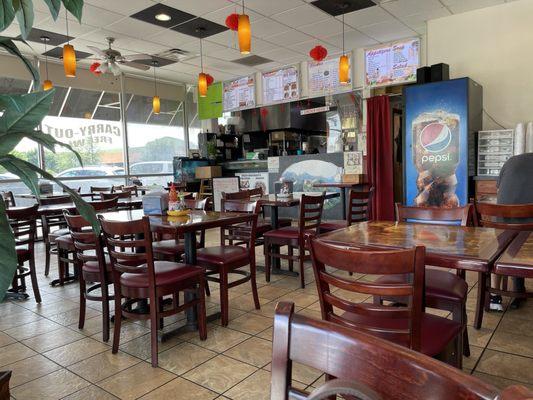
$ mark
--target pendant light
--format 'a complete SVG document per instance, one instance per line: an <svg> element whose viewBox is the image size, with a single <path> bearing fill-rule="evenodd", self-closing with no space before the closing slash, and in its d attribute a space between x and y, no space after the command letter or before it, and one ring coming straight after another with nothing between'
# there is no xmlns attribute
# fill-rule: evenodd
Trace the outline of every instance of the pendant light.
<svg viewBox="0 0 533 400"><path fill-rule="evenodd" d="M45 62L46 80L42 82L42 87L44 91L47 91L53 88L53 83L49 80L48 67L47 42L48 43L51 39L47 36L41 36L41 40L44 42L45 50L45 54L44 52L45 58Z"/></svg>
<svg viewBox="0 0 533 400"><path fill-rule="evenodd" d="M198 78L198 93L200 97L206 97L207 95L208 84L207 83L207 76L204 72L203 67L203 54L202 39L200 39L200 45L201 67L201 71Z"/></svg>
<svg viewBox="0 0 533 400"><path fill-rule="evenodd" d="M157 115L158 114L160 113L160 99L158 95L157 94L157 87L156 70L157 65L158 67L158 62L159 61L155 60L151 63L153 64L154 72L154 95L152 103L153 107L153 113Z"/></svg>
<svg viewBox="0 0 533 400"><path fill-rule="evenodd" d="M349 74L350 64L348 56L345 53L345 35L344 12L342 15L342 55L339 60L339 82L341 85L345 85L349 84Z"/></svg>
<svg viewBox="0 0 533 400"><path fill-rule="evenodd" d="M67 44L63 48L63 61L64 69L66 77L76 77L76 56L74 48L70 43L69 37L68 24L68 14L65 9L66 20L66 24Z"/></svg>
<svg viewBox="0 0 533 400"><path fill-rule="evenodd" d="M239 15L238 20L238 35L240 54L249 54L251 50L251 29L249 16L245 14L244 0L242 2L242 14Z"/></svg>

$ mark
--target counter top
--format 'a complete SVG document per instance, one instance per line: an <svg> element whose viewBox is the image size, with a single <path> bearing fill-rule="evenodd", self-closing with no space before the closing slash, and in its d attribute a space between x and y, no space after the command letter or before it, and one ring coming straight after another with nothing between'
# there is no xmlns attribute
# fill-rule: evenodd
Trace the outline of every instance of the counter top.
<svg viewBox="0 0 533 400"><path fill-rule="evenodd" d="M478 181L487 180L491 180L496 181L498 180L498 176L474 176L474 180Z"/></svg>

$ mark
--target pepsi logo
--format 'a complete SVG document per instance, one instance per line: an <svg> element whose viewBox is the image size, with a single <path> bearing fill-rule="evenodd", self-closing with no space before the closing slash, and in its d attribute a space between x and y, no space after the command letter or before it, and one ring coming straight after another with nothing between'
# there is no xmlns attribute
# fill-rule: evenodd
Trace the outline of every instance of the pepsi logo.
<svg viewBox="0 0 533 400"><path fill-rule="evenodd" d="M442 123L432 123L423 128L420 134L419 141L421 146L427 151L431 153L438 153L444 151L450 145L452 137L452 133L448 126Z"/></svg>

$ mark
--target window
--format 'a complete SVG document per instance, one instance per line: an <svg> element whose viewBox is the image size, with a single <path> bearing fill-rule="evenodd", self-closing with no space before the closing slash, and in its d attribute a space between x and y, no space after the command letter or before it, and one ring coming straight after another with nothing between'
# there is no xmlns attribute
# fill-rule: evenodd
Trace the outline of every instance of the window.
<svg viewBox="0 0 533 400"><path fill-rule="evenodd" d="M202 131L201 126L201 122L198 118L198 112L197 103L194 102L194 91L196 90L196 86L187 86L186 98L187 106L187 115L189 138L189 149L198 149L199 145L198 134Z"/></svg>

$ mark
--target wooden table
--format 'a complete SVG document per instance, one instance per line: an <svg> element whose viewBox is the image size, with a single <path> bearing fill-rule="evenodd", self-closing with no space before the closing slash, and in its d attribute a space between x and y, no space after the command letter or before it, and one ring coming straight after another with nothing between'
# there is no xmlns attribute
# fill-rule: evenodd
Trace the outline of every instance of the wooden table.
<svg viewBox="0 0 533 400"><path fill-rule="evenodd" d="M47 205L43 205L39 206L38 210L39 214L44 215L52 215L61 213L64 209L71 211L76 210L76 205L72 201L68 203ZM135 198L127 199L129 198L122 199L118 199L118 206L128 206L132 208L142 207L142 198ZM91 204L90 200L87 204Z"/></svg>
<svg viewBox="0 0 533 400"><path fill-rule="evenodd" d="M533 232L520 232L513 240L509 246L508 246L495 263L494 272L503 275L510 275L514 277L533 278Z"/></svg>
<svg viewBox="0 0 533 400"><path fill-rule="evenodd" d="M61 192L55 192L51 193L45 194L40 194L39 197L42 198L49 198L65 196L69 196L69 193ZM19 194L14 194L14 196L18 198L29 199L37 199L37 197L32 193L23 193ZM79 193L77 194L81 197L91 197L93 193Z"/></svg>
<svg viewBox="0 0 533 400"><path fill-rule="evenodd" d="M313 187L320 188L340 188L343 221L347 219L346 189L351 189L357 186L362 185L366 185L363 183L359 184L342 182L329 182L325 183L317 183L313 184Z"/></svg>
<svg viewBox="0 0 533 400"><path fill-rule="evenodd" d="M418 224L377 221L375 222L364 222L319 236L320 239L330 243L358 248L392 248L396 249L413 247L417 245L424 245L426 249L426 264L439 267L473 271L478 273L478 295L475 322L476 329L481 328L487 285L490 285L490 273L496 260L516 235L516 232L487 228Z"/></svg>
<svg viewBox="0 0 533 400"><path fill-rule="evenodd" d="M196 232L212 228L216 228L249 221L252 217L252 214L241 213L192 210L188 216L177 217L153 215L155 216L149 216L151 226L161 226L174 228L177 235L184 235L184 241L185 263L195 265L197 261L196 256L197 245L196 240ZM108 220L126 222L141 219L144 215L143 210L125 210L121 211L101 213L99 214ZM187 324L170 333L165 333L162 337L162 341L177 332L185 330L189 331L193 330L197 330L197 312L196 307L191 307L186 311L187 319ZM193 300L195 293L185 292L185 302ZM220 318L220 312L207 317L209 322Z"/></svg>

